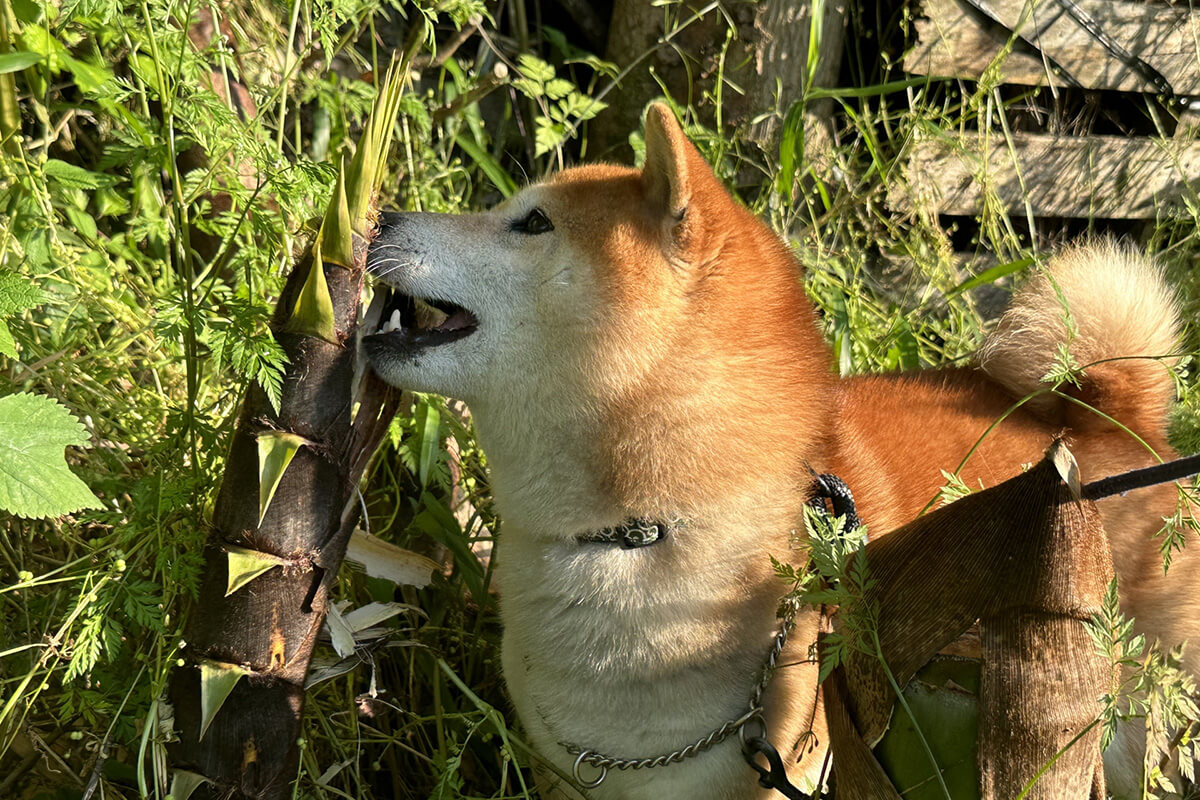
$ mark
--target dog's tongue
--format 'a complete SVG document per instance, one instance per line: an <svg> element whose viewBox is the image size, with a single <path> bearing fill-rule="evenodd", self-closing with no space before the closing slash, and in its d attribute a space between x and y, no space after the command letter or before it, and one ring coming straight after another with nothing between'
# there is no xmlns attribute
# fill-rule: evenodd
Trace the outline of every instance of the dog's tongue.
<svg viewBox="0 0 1200 800"><path fill-rule="evenodd" d="M464 329L470 327L476 323L472 315L464 309L459 308L436 327L435 330L444 331L452 331Z"/></svg>

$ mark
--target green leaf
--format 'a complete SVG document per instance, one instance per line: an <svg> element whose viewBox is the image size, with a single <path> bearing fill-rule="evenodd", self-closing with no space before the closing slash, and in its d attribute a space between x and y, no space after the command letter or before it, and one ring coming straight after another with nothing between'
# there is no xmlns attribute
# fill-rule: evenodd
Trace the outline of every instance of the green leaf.
<svg viewBox="0 0 1200 800"><path fill-rule="evenodd" d="M224 596L229 596L252 581L253 579L278 566L285 566L291 564L288 560L272 554L232 545L226 545L227 559L227 588ZM262 441L260 437L260 453Z"/></svg>
<svg viewBox="0 0 1200 800"><path fill-rule="evenodd" d="M82 424L63 407L50 398L24 393L19 393L0 398L0 509L25 518L54 517L88 508L100 508L99 501L82 481L68 469L62 450L67 446L88 446L88 437Z"/></svg>
<svg viewBox="0 0 1200 800"><path fill-rule="evenodd" d="M354 229L363 233L372 203L383 177L403 90L402 66L399 60L393 59L384 78L345 178L345 185L348 196L349 218ZM408 72L406 63L403 72Z"/></svg>
<svg viewBox="0 0 1200 800"><path fill-rule="evenodd" d="M43 166L43 172L47 178L52 179L64 187L91 190L114 185L117 181L116 177L100 173L96 173L57 159L49 159Z"/></svg>
<svg viewBox="0 0 1200 800"><path fill-rule="evenodd" d="M205 659L200 662L201 684L201 727L198 739L202 740L212 721L224 702L240 680L249 673L248 669L235 664L213 661Z"/></svg>
<svg viewBox="0 0 1200 800"><path fill-rule="evenodd" d="M569 81L561 78L555 78L546 82L544 89L544 94L551 99L560 99L565 97L571 93L575 88L573 84Z"/></svg>
<svg viewBox="0 0 1200 800"><path fill-rule="evenodd" d="M0 318L8 318L18 313L35 307L45 302L45 295L38 286L23 276L13 272L0 271Z"/></svg>
<svg viewBox="0 0 1200 800"><path fill-rule="evenodd" d="M75 83L79 90L85 93L94 93L103 87L115 78L110 68L102 64L95 64L74 58L65 53L62 57L65 65L72 73L75 79Z"/></svg>
<svg viewBox="0 0 1200 800"><path fill-rule="evenodd" d="M7 325L3 320L0 320L0 354L16 359L18 355L15 342Z"/></svg>
<svg viewBox="0 0 1200 800"><path fill-rule="evenodd" d="M552 80L557 76L553 66L533 55L523 54L518 59L519 69L526 78L543 83Z"/></svg>
<svg viewBox="0 0 1200 800"><path fill-rule="evenodd" d="M277 431L264 431L257 436L259 461L259 498L260 510L259 525L263 519L283 475L299 447L309 443L304 438L295 434Z"/></svg>
<svg viewBox="0 0 1200 800"><path fill-rule="evenodd" d="M441 416L438 407L427 397L423 397L414 411L414 421L419 438L418 459L418 477L421 487L427 487L431 468L437 462L441 444Z"/></svg>
<svg viewBox="0 0 1200 800"><path fill-rule="evenodd" d="M92 217L85 212L72 206L68 206L63 209L65 215L72 226L85 240L92 241L96 241L98 237L98 229L96 223Z"/></svg>
<svg viewBox="0 0 1200 800"><path fill-rule="evenodd" d="M897 704L888 730L875 748L875 755L905 800L944 800L945 795L933 777L933 769L914 725L918 726L926 738L953 798L967 800L980 797L976 752L978 735L978 712L979 662L936 657L905 687L904 694L913 715L911 719Z"/></svg>
<svg viewBox="0 0 1200 800"><path fill-rule="evenodd" d="M492 155L463 131L455 138L455 142L475 163L492 182L505 198L512 197L518 190L517 184Z"/></svg>
<svg viewBox="0 0 1200 800"><path fill-rule="evenodd" d="M187 800L202 783L211 783L208 779L201 775L191 772L179 770L174 772L169 793L174 800Z"/></svg>
<svg viewBox="0 0 1200 800"><path fill-rule="evenodd" d="M44 58L41 54L25 51L19 51L0 55L0 74L9 73L22 70L40 62Z"/></svg>
<svg viewBox="0 0 1200 800"><path fill-rule="evenodd" d="M313 244L311 264L308 275L298 296L290 318L284 327L285 331L315 338L319 338L334 344L340 344L336 333L332 301L324 272L320 237Z"/></svg>
<svg viewBox="0 0 1200 800"><path fill-rule="evenodd" d="M968 291L982 285L990 284L1001 278L1026 268L1035 263L1034 258L1023 258L1011 262L997 265L967 279L947 292L947 297L952 297L963 292Z"/></svg>

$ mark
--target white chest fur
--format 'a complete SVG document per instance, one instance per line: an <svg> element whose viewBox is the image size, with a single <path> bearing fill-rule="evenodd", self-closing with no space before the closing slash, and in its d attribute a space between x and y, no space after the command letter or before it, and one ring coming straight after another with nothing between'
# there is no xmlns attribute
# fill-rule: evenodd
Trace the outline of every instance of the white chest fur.
<svg viewBox="0 0 1200 800"><path fill-rule="evenodd" d="M508 529L496 563L505 628L503 665L510 692L525 727L537 748L569 773L572 759L559 743L566 742L617 757L640 758L678 750L746 711L748 699L777 629L774 606L783 588L769 573L769 560L759 546L742 553L721 552L711 542L729 537L729 533L693 525L650 547L628 551L612 545L541 541ZM623 773L612 771L594 797L745 797L750 771L741 758L735 737L709 752L670 767Z"/></svg>

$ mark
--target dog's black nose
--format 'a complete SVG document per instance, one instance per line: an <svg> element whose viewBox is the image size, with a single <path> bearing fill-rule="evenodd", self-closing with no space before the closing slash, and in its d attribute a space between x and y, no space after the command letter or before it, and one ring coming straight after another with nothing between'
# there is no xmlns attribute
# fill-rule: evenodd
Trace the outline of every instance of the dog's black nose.
<svg viewBox="0 0 1200 800"><path fill-rule="evenodd" d="M397 226L404 216L401 212L389 211L382 211L379 216L378 229L380 234L384 234L389 228L393 228Z"/></svg>

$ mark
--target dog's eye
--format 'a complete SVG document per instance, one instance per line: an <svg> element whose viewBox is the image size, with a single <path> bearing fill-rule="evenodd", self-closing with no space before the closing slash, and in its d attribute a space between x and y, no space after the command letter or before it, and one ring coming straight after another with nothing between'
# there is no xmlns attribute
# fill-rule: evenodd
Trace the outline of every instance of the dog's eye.
<svg viewBox="0 0 1200 800"><path fill-rule="evenodd" d="M530 235L543 234L554 230L554 226L546 214L539 208L534 208L522 219L512 222L512 231Z"/></svg>

